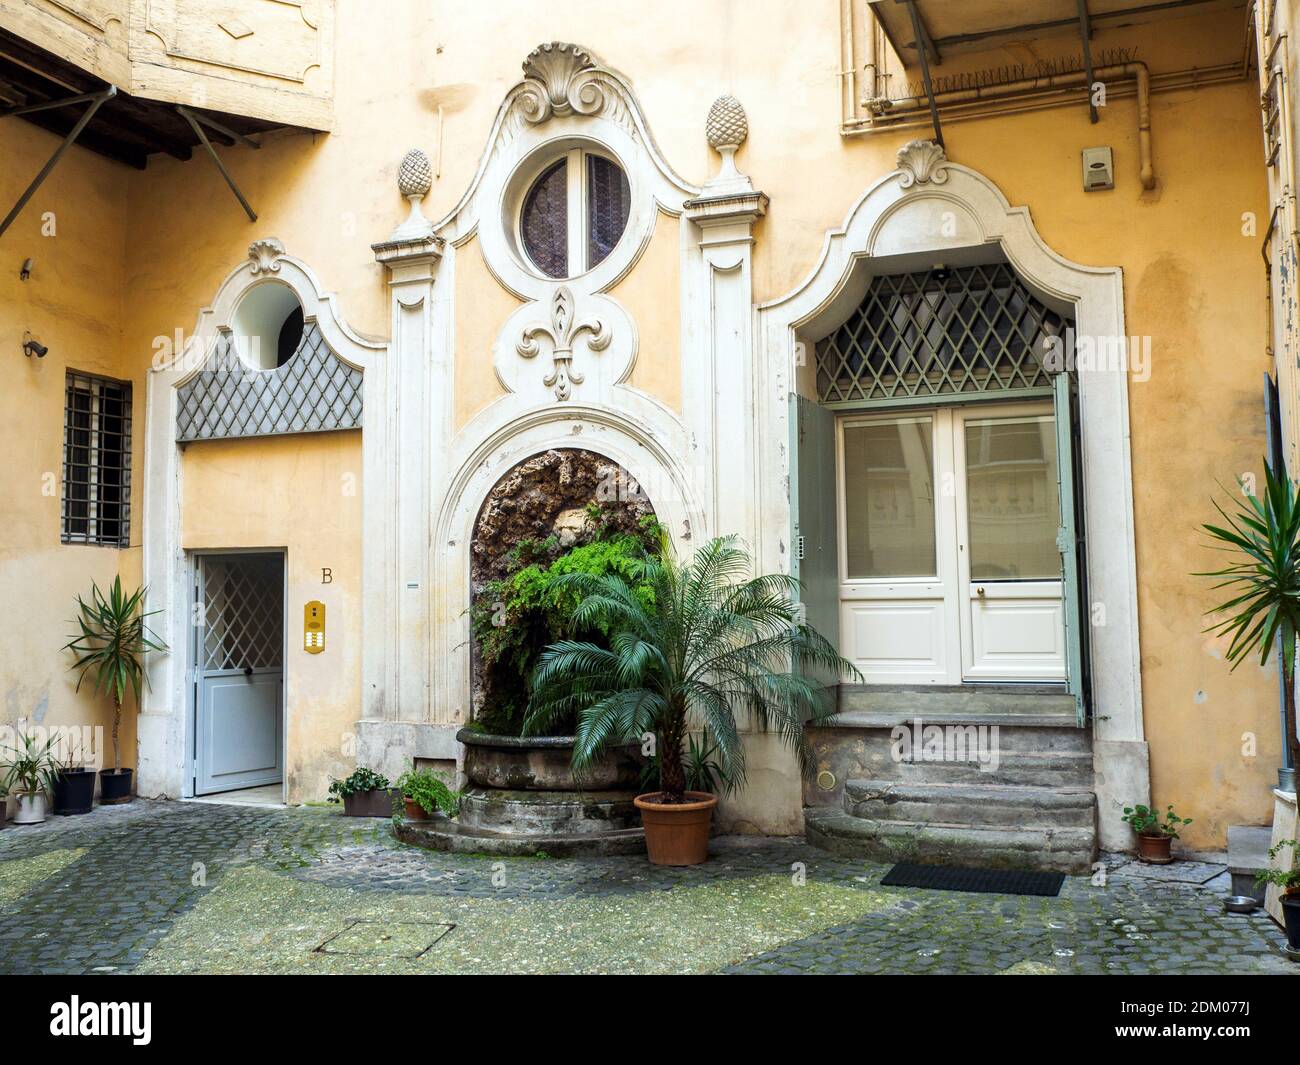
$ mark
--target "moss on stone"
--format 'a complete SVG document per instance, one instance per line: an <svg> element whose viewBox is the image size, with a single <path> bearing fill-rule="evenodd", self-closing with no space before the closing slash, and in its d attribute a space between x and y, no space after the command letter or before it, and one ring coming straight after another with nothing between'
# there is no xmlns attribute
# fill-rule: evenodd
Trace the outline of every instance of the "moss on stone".
<svg viewBox="0 0 1300 1065"><path fill-rule="evenodd" d="M894 905L896 899L882 892L812 882L800 887L781 875L743 878L669 890L587 895L548 901L416 895L326 887L252 867L233 870L146 957L140 971L156 973L509 973L706 972ZM330 939L347 944L351 954L331 953ZM452 924L455 928L434 943L438 924ZM425 938L433 945L417 956Z"/></svg>
<svg viewBox="0 0 1300 1065"><path fill-rule="evenodd" d="M83 854L83 849L63 849L49 851L27 858L0 861L0 910L12 905L45 880L56 875Z"/></svg>

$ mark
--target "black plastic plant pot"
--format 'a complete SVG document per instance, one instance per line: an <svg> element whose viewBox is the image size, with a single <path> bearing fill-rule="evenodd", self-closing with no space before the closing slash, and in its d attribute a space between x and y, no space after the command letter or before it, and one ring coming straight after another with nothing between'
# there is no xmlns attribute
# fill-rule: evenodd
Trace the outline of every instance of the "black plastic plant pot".
<svg viewBox="0 0 1300 1065"><path fill-rule="evenodd" d="M100 770L100 797L101 805L121 804L132 800L133 769L127 768L119 771L108 769Z"/></svg>
<svg viewBox="0 0 1300 1065"><path fill-rule="evenodd" d="M1283 895L1280 900L1283 912L1284 921L1288 944L1292 951L1300 953L1300 895L1293 896Z"/></svg>
<svg viewBox="0 0 1300 1065"><path fill-rule="evenodd" d="M88 768L62 769L56 777L53 789L53 813L57 815L79 815L91 812L93 805L95 778L95 770Z"/></svg>

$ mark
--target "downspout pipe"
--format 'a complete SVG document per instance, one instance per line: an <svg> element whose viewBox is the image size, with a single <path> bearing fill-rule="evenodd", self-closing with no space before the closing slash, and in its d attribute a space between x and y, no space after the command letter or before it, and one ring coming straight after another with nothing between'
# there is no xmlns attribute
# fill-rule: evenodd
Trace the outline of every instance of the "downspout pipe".
<svg viewBox="0 0 1300 1065"><path fill-rule="evenodd" d="M985 101L992 102L1051 91L1082 87L1090 91L1088 76L1083 70L1069 73L1044 75L1002 84L947 91L934 94L933 102L936 107ZM1135 61L1095 68L1093 75L1095 81L1132 79L1137 100L1140 179L1144 190L1155 189L1156 181L1153 159L1150 110L1150 73L1145 63ZM890 118L929 110L932 101L925 97L908 97L896 100L881 98L866 101L867 108L876 118Z"/></svg>

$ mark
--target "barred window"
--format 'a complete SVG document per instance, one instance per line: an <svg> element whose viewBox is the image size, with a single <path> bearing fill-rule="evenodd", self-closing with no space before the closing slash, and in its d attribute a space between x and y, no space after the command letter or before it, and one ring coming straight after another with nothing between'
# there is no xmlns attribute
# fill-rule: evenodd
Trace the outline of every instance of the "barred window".
<svg viewBox="0 0 1300 1065"><path fill-rule="evenodd" d="M61 540L65 543L82 543L124 547L129 545L131 406L131 383L69 371L66 378Z"/></svg>

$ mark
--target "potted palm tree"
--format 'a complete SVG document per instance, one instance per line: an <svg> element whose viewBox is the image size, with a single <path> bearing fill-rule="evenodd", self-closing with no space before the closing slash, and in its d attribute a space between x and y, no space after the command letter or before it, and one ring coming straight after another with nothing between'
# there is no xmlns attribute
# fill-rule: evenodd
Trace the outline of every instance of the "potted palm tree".
<svg viewBox="0 0 1300 1065"><path fill-rule="evenodd" d="M1292 766L1300 767L1300 736L1297 732L1295 681L1297 634L1300 630L1300 492L1285 474L1277 475L1265 461L1265 490L1262 497L1248 493L1234 515L1215 504L1226 525L1204 524L1203 529L1225 550L1238 557L1223 569L1195 574L1218 579L1215 589L1230 588L1229 598L1207 613L1226 615L1204 631L1230 637L1226 656L1233 669L1255 654L1265 667L1280 641L1285 719Z"/></svg>
<svg viewBox="0 0 1300 1065"><path fill-rule="evenodd" d="M93 583L90 602L77 597L79 634L64 646L77 656L71 668L79 671L77 691L88 675L93 673L96 693L103 691L111 696L114 706L113 739L114 767L100 771L101 804L130 802L132 794L132 768L122 769L119 738L123 704L129 688L138 705L142 683L149 684L143 665L143 655L149 651L167 651L166 647L145 623L145 619L160 611L143 612L141 608L146 592L142 586L128 596L122 589L121 578L117 575L107 596Z"/></svg>
<svg viewBox="0 0 1300 1065"><path fill-rule="evenodd" d="M745 753L736 716L746 711L760 728L775 727L808 775L813 763L804 723L821 723L835 714L824 685L813 674L857 677L857 670L814 630L799 621L795 578L780 573L750 578L751 560L734 537L722 537L705 544L685 566L677 561L666 539L658 555L635 561L633 573L621 576L574 573L560 578L578 597L574 626L610 633L609 646L571 640L551 644L540 657L533 684L534 694L525 722L525 734L543 734L556 720L577 716L572 761L576 770L591 764L610 745L634 742L651 733L658 767L658 789L637 797L651 863L687 866L705 861L716 794L688 789L685 749L693 716L708 730L720 775L740 787L745 777Z"/></svg>
<svg viewBox="0 0 1300 1065"><path fill-rule="evenodd" d="M8 748L8 768L4 777L5 787L15 795L17 806L13 820L15 824L36 824L46 821L46 797L53 791L58 771L58 765L52 752L53 740L47 738L43 744L30 732L22 732L20 736L21 746Z"/></svg>

